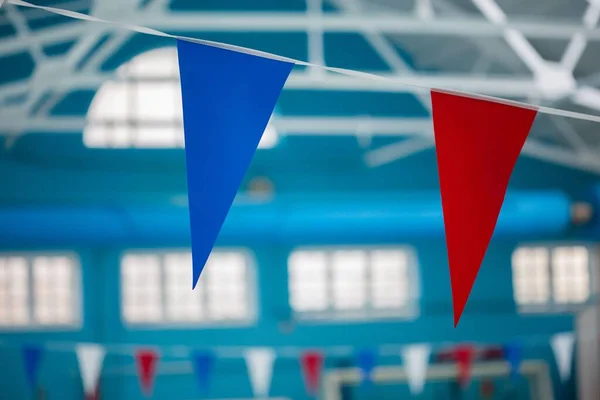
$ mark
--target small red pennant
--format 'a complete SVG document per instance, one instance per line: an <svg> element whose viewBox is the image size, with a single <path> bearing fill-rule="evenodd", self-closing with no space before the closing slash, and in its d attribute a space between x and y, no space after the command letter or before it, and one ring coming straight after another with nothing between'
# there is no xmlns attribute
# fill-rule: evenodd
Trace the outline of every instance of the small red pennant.
<svg viewBox="0 0 600 400"><path fill-rule="evenodd" d="M323 363L323 356L321 353L314 351L308 351L301 355L301 365L307 391L310 395L316 395L318 391Z"/></svg>
<svg viewBox="0 0 600 400"><path fill-rule="evenodd" d="M458 369L458 376L459 382L462 388L464 388L468 386L470 382L472 365L474 359L475 353L474 347L470 346L460 346L456 348L455 353Z"/></svg>
<svg viewBox="0 0 600 400"><path fill-rule="evenodd" d="M158 354L153 350L146 349L137 351L135 356L136 358L138 373L143 392L146 397L150 397L152 394L153 387L156 371L156 366L158 359Z"/></svg>
<svg viewBox="0 0 600 400"><path fill-rule="evenodd" d="M490 242L505 196L511 174L536 116L537 110L517 107L507 104L462 96L431 90L433 122L449 264L454 312L454 325L458 324Z"/></svg>

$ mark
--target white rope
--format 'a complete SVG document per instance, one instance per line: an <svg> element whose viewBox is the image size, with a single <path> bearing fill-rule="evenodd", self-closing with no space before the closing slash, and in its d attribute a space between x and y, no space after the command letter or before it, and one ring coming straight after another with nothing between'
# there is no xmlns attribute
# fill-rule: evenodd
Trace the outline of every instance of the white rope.
<svg viewBox="0 0 600 400"><path fill-rule="evenodd" d="M370 80L384 81L393 84L411 87L426 91L435 90L476 99L484 99L490 101L538 111L543 113L587 121L600 122L600 116L593 115L536 105L468 92L459 91L448 88L439 88L422 85L416 85L400 78L391 78L349 69L324 66L257 50L229 44L170 34L147 27L112 21L102 19L92 16L73 11L58 8L35 5L22 0L8 0L9 3L19 6L42 10L55 14L75 19L86 21L108 24L123 29L145 34L193 42L252 55L295 64L305 66L319 68L327 71L358 78Z"/></svg>

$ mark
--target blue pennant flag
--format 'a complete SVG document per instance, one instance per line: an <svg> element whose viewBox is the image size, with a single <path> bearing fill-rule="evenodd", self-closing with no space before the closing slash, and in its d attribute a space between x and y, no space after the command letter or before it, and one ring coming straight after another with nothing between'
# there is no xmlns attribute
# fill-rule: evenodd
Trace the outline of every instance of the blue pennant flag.
<svg viewBox="0 0 600 400"><path fill-rule="evenodd" d="M215 361L215 356L212 352L206 351L201 351L192 353L192 360L194 371L196 375L198 382L199 387L203 393L208 393L209 389L210 379L213 369Z"/></svg>
<svg viewBox="0 0 600 400"><path fill-rule="evenodd" d="M356 362L361 371L362 381L362 385L369 385L372 381L372 374L376 364L376 353L372 350L368 349L364 349L359 351L356 355Z"/></svg>
<svg viewBox="0 0 600 400"><path fill-rule="evenodd" d="M26 378L32 390L35 390L37 381L37 374L42 357L43 353L42 347L34 346L27 346L22 349L23 360L25 368Z"/></svg>
<svg viewBox="0 0 600 400"><path fill-rule="evenodd" d="M517 381L519 377L519 371L522 360L522 348L520 344L516 342L513 342L507 345L506 344L504 351L505 357L508 362L510 366L510 378L513 383Z"/></svg>
<svg viewBox="0 0 600 400"><path fill-rule="evenodd" d="M271 116L279 96L294 64L182 40L177 40L183 110L189 208L193 264L193 287L195 287L244 176Z"/></svg>

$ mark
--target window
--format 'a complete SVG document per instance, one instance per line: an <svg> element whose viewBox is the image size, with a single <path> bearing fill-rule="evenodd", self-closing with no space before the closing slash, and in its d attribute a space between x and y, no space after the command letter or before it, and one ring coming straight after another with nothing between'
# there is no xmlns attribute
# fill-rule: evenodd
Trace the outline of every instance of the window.
<svg viewBox="0 0 600 400"><path fill-rule="evenodd" d="M418 283L416 277L416 258L411 251L404 249L381 249L342 248L334 249L297 250L290 254L288 262L288 273L291 307L296 313L315 318L344 317L352 318L413 316L417 313Z"/></svg>
<svg viewBox="0 0 600 400"><path fill-rule="evenodd" d="M557 246L553 247L541 246L519 247L513 254L512 260L513 276L513 283L515 300L523 310L544 308L550 306L560 307L588 302L592 294L592 260L589 249L584 246Z"/></svg>
<svg viewBox="0 0 600 400"><path fill-rule="evenodd" d="M206 265L196 288L192 291L192 257L189 251L176 252L144 253L133 252L126 254L121 260L121 271L122 311L124 320L131 324L192 324L230 322L247 322L254 319L255 311L252 286L253 279L249 256L243 251L227 251L213 252Z"/></svg>
<svg viewBox="0 0 600 400"><path fill-rule="evenodd" d="M115 79L102 85L96 94L90 106L83 138L86 146L96 148L171 148L184 146L183 127L183 117L178 64L176 49L170 47L157 49L141 54L122 66L116 71ZM278 133L270 122L260 143L258 148L273 148L278 140Z"/></svg>
<svg viewBox="0 0 600 400"><path fill-rule="evenodd" d="M77 324L80 318L79 275L79 263L75 257L64 255L26 255L12 254L0 256L0 327L52 327L71 326Z"/></svg>

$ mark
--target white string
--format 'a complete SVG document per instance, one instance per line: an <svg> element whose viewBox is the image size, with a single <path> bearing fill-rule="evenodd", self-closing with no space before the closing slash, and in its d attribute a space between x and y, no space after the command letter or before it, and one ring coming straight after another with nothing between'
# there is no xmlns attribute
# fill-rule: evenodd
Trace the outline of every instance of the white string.
<svg viewBox="0 0 600 400"><path fill-rule="evenodd" d="M107 24L139 33L193 42L247 54L295 64L305 66L319 68L331 72L362 79L383 81L394 84L416 88L429 91L430 90L442 91L456 95L477 99L481 99L528 109L548 114L593 122L600 122L600 116L593 115L536 105L468 92L460 91L448 88L439 88L422 85L416 85L401 78L391 78L349 69L325 66L261 51L219 42L169 34L158 30L141 26L106 20L77 12L53 7L35 5L22 0L8 0L8 3L19 6L42 10L70 18L81 20Z"/></svg>

